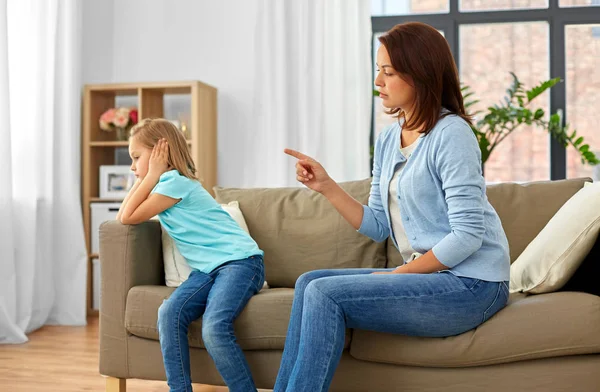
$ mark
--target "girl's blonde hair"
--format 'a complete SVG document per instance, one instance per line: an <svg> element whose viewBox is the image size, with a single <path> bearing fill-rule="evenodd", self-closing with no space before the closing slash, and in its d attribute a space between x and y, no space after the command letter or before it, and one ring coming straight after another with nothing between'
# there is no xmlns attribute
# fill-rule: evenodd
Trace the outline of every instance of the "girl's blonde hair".
<svg viewBox="0 0 600 392"><path fill-rule="evenodd" d="M167 140L168 146L168 165L177 170L181 175L194 180L199 180L196 175L196 168L188 148L187 142L181 131L172 123L166 119L158 118L145 118L132 127L130 133L130 138L136 138L136 140L146 147L152 149L162 137Z"/></svg>

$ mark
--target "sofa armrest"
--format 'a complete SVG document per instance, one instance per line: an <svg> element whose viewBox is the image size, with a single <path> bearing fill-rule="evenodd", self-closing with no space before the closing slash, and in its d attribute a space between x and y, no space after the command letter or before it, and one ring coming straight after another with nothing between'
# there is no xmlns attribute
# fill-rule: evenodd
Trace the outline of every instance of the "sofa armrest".
<svg viewBox="0 0 600 392"><path fill-rule="evenodd" d="M104 375L121 378L128 378L127 339L129 335L125 327L125 317L126 301L129 290L134 286L143 285L164 285L164 270L162 254L161 227L157 221L150 221L135 225L123 225L117 221L110 221L102 224L99 231L100 245L101 282L100 337L100 373Z"/></svg>

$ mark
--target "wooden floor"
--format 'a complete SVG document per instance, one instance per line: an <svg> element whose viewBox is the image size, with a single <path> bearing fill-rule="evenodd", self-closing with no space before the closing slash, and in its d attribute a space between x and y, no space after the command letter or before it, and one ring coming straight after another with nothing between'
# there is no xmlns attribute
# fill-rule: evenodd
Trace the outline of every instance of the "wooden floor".
<svg viewBox="0 0 600 392"><path fill-rule="evenodd" d="M34 332L29 335L30 342L20 345L0 345L0 390L16 392L39 392L104 391L105 379L98 372L98 317L88 319L88 327L74 327L46 326ZM169 389L165 382L134 380L127 380L127 392L168 392ZM194 392L228 392L227 388L194 384Z"/></svg>

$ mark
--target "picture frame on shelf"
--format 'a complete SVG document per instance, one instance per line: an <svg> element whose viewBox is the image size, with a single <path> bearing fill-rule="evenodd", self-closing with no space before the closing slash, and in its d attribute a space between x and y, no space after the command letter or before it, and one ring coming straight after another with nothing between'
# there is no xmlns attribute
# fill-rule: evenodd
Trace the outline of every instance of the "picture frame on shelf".
<svg viewBox="0 0 600 392"><path fill-rule="evenodd" d="M99 196L102 199L124 199L135 182L135 176L128 165L101 165L99 168L100 173Z"/></svg>

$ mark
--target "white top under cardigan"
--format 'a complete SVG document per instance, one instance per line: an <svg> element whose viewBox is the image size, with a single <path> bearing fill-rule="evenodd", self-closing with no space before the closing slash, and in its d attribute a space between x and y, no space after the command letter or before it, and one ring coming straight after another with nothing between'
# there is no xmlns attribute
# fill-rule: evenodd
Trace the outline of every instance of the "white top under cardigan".
<svg viewBox="0 0 600 392"><path fill-rule="evenodd" d="M421 139L420 135L415 142L404 148L399 143L399 150L406 159L407 160L399 164L390 182L389 191L389 207L391 220L392 232L398 246L401 255L405 263L411 261L413 253L418 253L412 248L410 244L403 226L401 214L397 199L398 191L398 178L404 167Z"/></svg>

